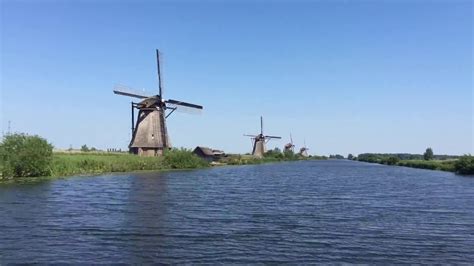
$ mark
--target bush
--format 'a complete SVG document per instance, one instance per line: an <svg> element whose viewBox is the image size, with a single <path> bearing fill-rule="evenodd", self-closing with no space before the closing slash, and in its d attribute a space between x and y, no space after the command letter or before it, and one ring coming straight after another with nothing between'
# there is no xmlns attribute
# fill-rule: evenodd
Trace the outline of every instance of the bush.
<svg viewBox="0 0 474 266"><path fill-rule="evenodd" d="M423 155L424 160L432 160L434 158L434 154L432 148L427 148L424 154Z"/></svg>
<svg viewBox="0 0 474 266"><path fill-rule="evenodd" d="M470 155L465 155L463 156L455 162L455 171L460 174L465 174L470 175L474 174L474 157Z"/></svg>
<svg viewBox="0 0 474 266"><path fill-rule="evenodd" d="M44 139L38 136L29 136L31 135L16 133L18 134L10 134L4 137L4 138L0 144L0 170L3 178L12 177L22 177L45 176L50 174L50 166L52 159L52 152L53 146Z"/></svg>
<svg viewBox="0 0 474 266"><path fill-rule="evenodd" d="M182 148L180 149L174 149L165 151L163 161L166 168L173 169L180 169L199 168L209 166L208 162L200 158L191 151L187 149Z"/></svg>

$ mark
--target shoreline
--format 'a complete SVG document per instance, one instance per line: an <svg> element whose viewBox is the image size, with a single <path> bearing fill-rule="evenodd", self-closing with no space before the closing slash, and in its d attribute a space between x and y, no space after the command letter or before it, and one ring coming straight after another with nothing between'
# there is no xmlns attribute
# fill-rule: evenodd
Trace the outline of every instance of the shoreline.
<svg viewBox="0 0 474 266"><path fill-rule="evenodd" d="M430 170L437 171L450 172L457 175L466 176L473 175L469 174L460 173L456 168L455 164L456 160L431 160L427 161L421 160L402 160L398 162L394 163L389 163L380 161L380 162L360 160L355 160L353 161L389 166L395 166L416 169Z"/></svg>
<svg viewBox="0 0 474 266"><path fill-rule="evenodd" d="M142 157L130 154L104 153L55 153L53 156L53 162L50 171L52 175L32 177L34 176L0 178L0 185L4 184L21 183L31 183L45 181L49 181L74 177L85 177L112 174L140 173L141 172L158 172L187 171L213 168L215 167L234 166L253 165L294 161L311 160L311 158L303 159L287 159L265 158L246 157L242 161L238 155L230 159L236 159L232 163L224 162L218 162L214 164L203 160L193 155L190 157L194 160L186 160L187 158L181 158L176 162L170 162L164 157Z"/></svg>

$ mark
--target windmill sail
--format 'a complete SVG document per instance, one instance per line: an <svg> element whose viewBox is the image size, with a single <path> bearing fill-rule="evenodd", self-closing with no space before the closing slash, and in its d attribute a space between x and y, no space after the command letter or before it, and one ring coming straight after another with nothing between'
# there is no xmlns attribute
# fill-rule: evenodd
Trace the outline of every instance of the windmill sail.
<svg viewBox="0 0 474 266"><path fill-rule="evenodd" d="M114 90L113 91L115 94L132 97L141 99L145 99L150 97L151 96L147 96L140 92L130 87L123 85L118 84L114 86Z"/></svg>
<svg viewBox="0 0 474 266"><path fill-rule="evenodd" d="M163 94L162 81L161 65L160 58L160 53L158 49L156 49L157 67L158 80L159 92L160 97L162 97Z"/></svg>

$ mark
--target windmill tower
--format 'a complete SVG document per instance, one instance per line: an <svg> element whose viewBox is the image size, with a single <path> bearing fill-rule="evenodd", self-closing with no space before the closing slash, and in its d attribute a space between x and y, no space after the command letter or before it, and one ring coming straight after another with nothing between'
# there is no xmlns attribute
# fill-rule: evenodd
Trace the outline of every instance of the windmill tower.
<svg viewBox="0 0 474 266"><path fill-rule="evenodd" d="M290 142L285 145L284 148L284 152L290 152L294 153L294 149L295 145L293 143L292 136L290 132Z"/></svg>
<svg viewBox="0 0 474 266"><path fill-rule="evenodd" d="M261 130L260 134L256 135L243 135L246 136L251 137L252 143L253 141L253 146L252 155L261 159L266 151L266 149L265 144L271 139L281 139L281 137L264 135L263 132L263 118L261 115L260 119L261 125Z"/></svg>
<svg viewBox="0 0 474 266"><path fill-rule="evenodd" d="M300 147L300 151L299 154L304 157L308 157L309 156L307 151L310 149L306 147L306 144L304 139L304 145L301 149Z"/></svg>
<svg viewBox="0 0 474 266"><path fill-rule="evenodd" d="M203 110L202 106L185 102L170 99L166 100L163 97L163 89L159 49L156 49L158 84L158 94L149 96L138 93L130 92L128 87L120 86L116 86L113 91L115 94L137 98L141 100L137 103L131 102L132 128L132 137L129 145L129 149L132 153L145 156L158 156L162 155L164 150L171 148L166 125L166 118L177 110ZM138 109L138 114L136 124L134 110ZM165 112L171 110L167 113Z"/></svg>

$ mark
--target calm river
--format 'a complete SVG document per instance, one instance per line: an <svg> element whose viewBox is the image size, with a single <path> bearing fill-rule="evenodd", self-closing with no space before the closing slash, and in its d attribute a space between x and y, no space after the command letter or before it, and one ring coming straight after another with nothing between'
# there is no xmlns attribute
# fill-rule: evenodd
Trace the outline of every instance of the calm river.
<svg viewBox="0 0 474 266"><path fill-rule="evenodd" d="M87 263L117 262L126 263L298 263L321 262L373 263L474 263L474 177L464 177L445 172L386 166L338 160L279 163L253 166L224 167L201 170L158 173L113 174L89 177L75 177L59 180L26 184L0 184L0 263L21 262L59 263L64 262Z"/></svg>

